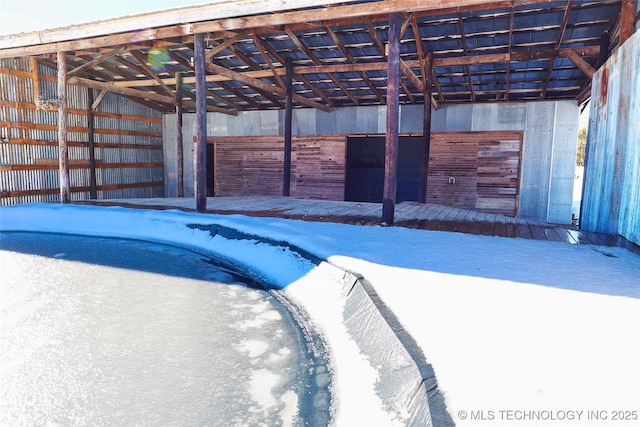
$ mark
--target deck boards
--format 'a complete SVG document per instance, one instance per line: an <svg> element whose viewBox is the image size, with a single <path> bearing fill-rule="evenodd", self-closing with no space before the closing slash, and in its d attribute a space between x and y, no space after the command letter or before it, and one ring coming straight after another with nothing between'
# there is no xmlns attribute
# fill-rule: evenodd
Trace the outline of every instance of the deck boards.
<svg viewBox="0 0 640 427"><path fill-rule="evenodd" d="M581 231L572 226L540 223L528 220L429 203L403 202L396 205L396 220L394 226L439 231L459 232L469 234L541 240L579 244L607 246L622 246L635 252L639 251L638 247L617 236ZM243 214L251 216L276 217L317 221L323 221L367 225L380 225L381 204L365 202L350 202L288 197L260 197L215 197L207 199L208 212L219 214ZM90 200L73 202L79 204L113 205L134 208L195 210L195 198L145 198L140 199Z"/></svg>

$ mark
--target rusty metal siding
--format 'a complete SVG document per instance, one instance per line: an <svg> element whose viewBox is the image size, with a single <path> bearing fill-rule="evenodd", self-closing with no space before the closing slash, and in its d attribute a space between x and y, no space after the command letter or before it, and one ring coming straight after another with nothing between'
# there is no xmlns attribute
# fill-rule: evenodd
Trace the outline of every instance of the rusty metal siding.
<svg viewBox="0 0 640 427"><path fill-rule="evenodd" d="M57 168L58 149L57 145L57 112L36 110L34 95L34 83L31 77L31 65L28 60L6 59L0 61L0 205L7 205L30 202L59 202L59 174ZM109 188L98 192L99 197L161 197L163 193L163 167L152 167L151 163L163 164L161 113L130 100L110 93L106 95L96 110L95 123L96 159L98 166L96 170L97 184ZM68 86L68 142L73 143L69 147L70 179L73 200L89 199L89 188L88 149L88 89L78 86ZM39 80L38 87L42 96L57 96L56 70L40 64L38 68ZM139 164L133 167L127 167L126 163ZM118 148L112 144L128 144Z"/></svg>
<svg viewBox="0 0 640 427"><path fill-rule="evenodd" d="M640 245L640 76L637 72L640 68L640 33L636 32L594 75L586 158L584 190L581 223L582 229L620 235L635 243Z"/></svg>

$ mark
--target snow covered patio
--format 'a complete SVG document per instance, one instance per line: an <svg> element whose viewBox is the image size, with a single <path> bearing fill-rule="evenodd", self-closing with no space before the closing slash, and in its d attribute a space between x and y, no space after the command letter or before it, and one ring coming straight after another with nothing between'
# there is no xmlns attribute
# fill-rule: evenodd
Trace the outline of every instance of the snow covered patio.
<svg viewBox="0 0 640 427"><path fill-rule="evenodd" d="M436 204L405 201L396 205L394 226L439 231L448 231L479 235L520 238L561 242L572 244L588 244L608 246L621 246L634 251L639 251L638 247L619 237L598 233L578 230L575 226L542 223L498 214L486 213ZM219 214L241 214L251 216L272 217L365 225L380 224L381 203L321 200L287 197L253 197L207 197L207 212ZM86 200L73 202L80 204L89 204L149 209L177 209L185 211L195 211L196 203L194 198L134 198L132 199Z"/></svg>
<svg viewBox="0 0 640 427"><path fill-rule="evenodd" d="M364 277L417 345L434 371L449 417L434 419L434 425L543 426L598 426L633 425L638 422L640 395L640 339L636 329L640 322L640 257L623 248L588 245L572 245L548 241L515 239L393 227L376 227L234 215L80 206L38 205L1 208L0 230L28 230L126 237L175 244L225 255L279 287L307 312L328 343L333 363L335 426L383 426L406 425L410 415L391 405L380 384L395 375L396 355L387 353L386 341L375 341L378 331L370 323L345 324L345 297L335 267ZM249 240L212 237L209 231L185 226L190 224L215 225L276 242L284 242L326 261L318 267L287 247ZM367 350L357 336L372 337Z"/></svg>

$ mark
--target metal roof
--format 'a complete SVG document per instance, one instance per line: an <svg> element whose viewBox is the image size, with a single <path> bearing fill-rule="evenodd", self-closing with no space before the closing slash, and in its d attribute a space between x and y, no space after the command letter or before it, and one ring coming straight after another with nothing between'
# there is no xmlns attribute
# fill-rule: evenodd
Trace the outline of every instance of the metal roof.
<svg viewBox="0 0 640 427"><path fill-rule="evenodd" d="M589 97L592 72L617 44L617 32L622 0L599 0L518 1L477 1L472 5L436 9L418 6L405 13L400 57L406 65L401 82L400 103L423 103L424 98L421 86L426 80L422 72L427 51L433 54L433 100L435 104L576 99L581 102ZM294 72L293 88L296 94L328 107L384 104L386 93L386 64L385 47L388 41L388 14L348 15L326 20L323 12L342 7L347 12L372 3L382 5L401 2L371 0L290 10L284 15L302 11L317 11L318 20L259 26L253 24L245 29L206 31L205 36L206 49L213 64L280 88L284 87L285 61L291 60ZM184 99L193 101L195 94L193 79L193 35L175 35L168 25L153 38L145 34L145 40L136 40L132 31L129 43L115 43L122 38L103 36L101 44L96 36L77 49L65 48L69 70L85 67L76 73L78 77L169 95L174 89L176 72L184 75ZM284 96L226 77L207 78L209 108L233 114L237 111L280 108L284 106ZM24 46L24 53L14 56L38 56L40 63L56 68L55 57L43 47ZM10 58L13 52L19 52L16 46L6 46L6 38L0 38L0 58ZM142 102L162 111L174 111L174 105L146 99ZM278 10L249 16L262 17L267 24ZM217 20L210 19L199 23L204 28ZM232 26L221 19L217 27ZM52 49L64 46L57 42L50 44ZM82 40L82 36L75 35L73 40Z"/></svg>

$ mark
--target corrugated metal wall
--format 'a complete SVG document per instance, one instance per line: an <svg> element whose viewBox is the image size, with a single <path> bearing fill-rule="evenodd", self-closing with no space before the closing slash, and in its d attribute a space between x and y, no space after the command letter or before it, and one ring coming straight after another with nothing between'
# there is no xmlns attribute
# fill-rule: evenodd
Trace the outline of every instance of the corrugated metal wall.
<svg viewBox="0 0 640 427"><path fill-rule="evenodd" d="M594 76L585 168L585 178L581 225L583 229L613 234L618 234L635 243L640 245L640 74L640 32L636 32L604 65Z"/></svg>
<svg viewBox="0 0 640 427"><path fill-rule="evenodd" d="M34 73L28 60L0 60L0 205L34 202L55 202L60 200L59 185L57 134L57 112L38 110L34 101ZM160 113L128 99L109 93L102 100L95 113L95 146L97 191L98 199L138 197L163 197L164 173L162 147L162 121ZM73 200L89 199L88 98L88 88L70 85L67 89L68 107L68 131L71 196ZM39 81L38 88L41 96L57 97L57 71L39 63L38 68Z"/></svg>
<svg viewBox="0 0 640 427"><path fill-rule="evenodd" d="M559 223L571 223L571 214L579 121L579 107L575 101L558 101L509 104L467 104L441 105L438 110L432 110L432 132L517 130L524 131L518 217L544 222ZM295 109L293 116L293 134L364 134L377 135L385 133L386 119L386 106L381 106L335 108L329 113L312 109ZM233 116L216 113L207 113L207 135L212 136L223 136L270 135L283 134L284 112L280 110L246 112ZM176 134L175 115L164 115L163 120L163 134L165 149L166 196L175 196L177 192L175 173ZM185 195L193 195L193 154L194 114L184 114ZM423 105L402 105L400 113L400 132L422 134Z"/></svg>

